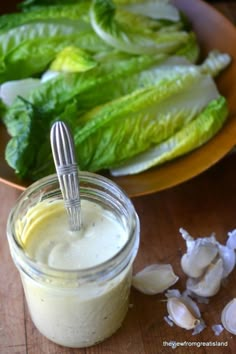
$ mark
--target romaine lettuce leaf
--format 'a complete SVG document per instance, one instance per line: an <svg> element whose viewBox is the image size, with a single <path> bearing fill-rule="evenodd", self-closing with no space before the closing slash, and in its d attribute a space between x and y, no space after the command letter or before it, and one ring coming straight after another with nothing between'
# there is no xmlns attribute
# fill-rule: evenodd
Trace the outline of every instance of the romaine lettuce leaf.
<svg viewBox="0 0 236 354"><path fill-rule="evenodd" d="M175 51L174 55L177 56L181 56L186 58L192 63L196 63L199 58L200 50L200 48L197 41L196 35L192 32L190 32L189 35L187 42L177 50Z"/></svg>
<svg viewBox="0 0 236 354"><path fill-rule="evenodd" d="M48 22L40 22L27 24L14 28L6 33L0 34L0 83L12 79L18 79L28 77L43 71L52 60L58 52L62 50L65 46L73 45L89 51L105 51L109 49L103 41L98 38L89 25L84 22L71 20L55 20Z"/></svg>
<svg viewBox="0 0 236 354"><path fill-rule="evenodd" d="M173 21L179 21L180 19L180 15L178 9L169 2L170 1L161 0L149 1L151 0L146 1L142 0L144 1L139 1L123 2L124 8L128 11L136 14L140 14L154 19L165 19ZM119 3L119 1L115 1L115 3Z"/></svg>
<svg viewBox="0 0 236 354"><path fill-rule="evenodd" d="M22 0L18 5L18 7L21 11L26 12L30 11L39 10L47 6L53 6L55 7L59 5L60 6L71 4L76 5L81 0ZM90 2L90 0L87 1Z"/></svg>
<svg viewBox="0 0 236 354"><path fill-rule="evenodd" d="M49 69L53 71L72 72L83 72L89 70L97 65L97 63L89 53L79 48L71 46L69 46L64 48L61 52L59 52L51 64Z"/></svg>
<svg viewBox="0 0 236 354"><path fill-rule="evenodd" d="M205 109L192 121L185 125L168 139L153 147L141 154L131 159L121 166L111 170L112 175L118 176L138 173L147 169L183 155L197 148L205 143L215 135L220 129L226 120L228 113L226 99L221 96L218 99L211 101Z"/></svg>
<svg viewBox="0 0 236 354"><path fill-rule="evenodd" d="M81 118L79 123L78 132L75 131L75 142L81 168L95 171L117 165L147 149L151 146L165 140L174 134L182 127L195 118L210 101L219 97L218 91L212 79L208 76L196 75L183 78L179 72L174 79L174 75L163 83L161 81L152 88L129 95L92 111Z"/></svg>
<svg viewBox="0 0 236 354"><path fill-rule="evenodd" d="M34 107L22 98L21 99L25 104L25 110L21 116L21 122L19 123L21 126L20 128L18 124L17 131L18 133L8 142L5 153L6 158L10 165L15 167L17 173L19 167L20 175L25 176L29 173L29 168L34 165L35 153L40 146L43 142L50 128L49 124L47 124L48 120L47 118L43 119L44 113L43 111Z"/></svg>
<svg viewBox="0 0 236 354"><path fill-rule="evenodd" d="M228 66L232 59L231 59L230 55L226 53L222 53L216 50L212 50L208 55L208 56L202 64L201 63L200 69L203 74L207 74L212 76L215 77L223 70Z"/></svg>
<svg viewBox="0 0 236 354"><path fill-rule="evenodd" d="M178 49L188 40L188 33L185 31L178 31L178 30L171 32L146 30L146 27L142 26L138 27L135 20L135 15L133 22L131 14L129 17L129 21L125 21L124 16L116 8L114 4L111 0L93 0L90 12L91 23L95 31L106 43L119 50L130 53L137 54L169 53L172 53Z"/></svg>
<svg viewBox="0 0 236 354"><path fill-rule="evenodd" d="M25 115L27 115L29 103L47 113L47 118L52 122L65 110L67 105L72 103L75 104L78 118L79 113L112 99L129 92L136 88L135 83L133 83L131 78L134 74L139 73L148 68L153 66L159 62L164 60L165 56L161 55L155 56L122 57L113 55L111 60L104 60L101 64L86 72L80 73L61 73L54 78L44 83L32 92L27 98L27 106L25 100L17 99L9 109L4 117L4 121L7 127L9 134L13 136L20 134L21 128L25 121ZM33 114L34 110L31 111L31 119L34 119ZM77 125L77 120L75 120L74 125ZM110 59L111 57L108 53Z"/></svg>
<svg viewBox="0 0 236 354"><path fill-rule="evenodd" d="M0 16L0 33L4 32L15 27L28 23L36 23L37 21L54 19L53 20L59 19L78 20L82 20L87 22L89 21L88 16L90 5L90 0L81 0L78 2L77 0L74 4L70 4L66 0L64 5L50 6L42 6L38 9L30 11L24 12L12 13Z"/></svg>

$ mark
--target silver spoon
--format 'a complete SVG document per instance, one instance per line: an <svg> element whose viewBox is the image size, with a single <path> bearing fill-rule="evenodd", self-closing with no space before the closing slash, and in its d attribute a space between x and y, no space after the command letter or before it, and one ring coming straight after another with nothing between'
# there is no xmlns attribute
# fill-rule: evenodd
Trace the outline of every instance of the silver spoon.
<svg viewBox="0 0 236 354"><path fill-rule="evenodd" d="M67 211L69 219L69 224L71 231L75 231L80 229L81 221L81 211L80 200L79 181L78 168L75 157L75 153L74 142L68 127L63 121L58 121L53 124L50 134L51 146L55 165L60 187L64 201L65 207Z"/></svg>

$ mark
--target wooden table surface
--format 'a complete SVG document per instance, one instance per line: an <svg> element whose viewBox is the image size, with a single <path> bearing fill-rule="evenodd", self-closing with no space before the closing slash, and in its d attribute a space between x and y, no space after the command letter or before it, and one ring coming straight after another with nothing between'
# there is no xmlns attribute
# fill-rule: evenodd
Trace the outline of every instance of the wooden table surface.
<svg viewBox="0 0 236 354"><path fill-rule="evenodd" d="M179 342L181 346L175 350L179 353L236 353L236 338L225 330L217 337L211 329L211 325L220 323L221 310L226 303L236 296L236 270L231 274L219 293L210 300L209 304L201 304L200 308L207 327L203 332L194 336L188 331L175 326L171 328L163 319L167 313L164 294L152 296L144 295L132 289L128 314L121 329L109 339L98 345L85 349L69 349L55 345L42 336L33 325L28 312L24 297L19 275L11 259L6 238L6 221L10 210L21 192L0 183L0 332L0 354L104 354L149 354L172 353L171 341ZM180 276L180 280L174 287L184 291L186 279L180 268L180 259L185 250L185 245L178 231L181 226L189 231L194 237L207 236L214 232L219 241L224 242L227 238L227 232L236 228L236 153L231 153L217 164L199 176L174 188L144 197L137 198L133 200L141 221L141 245L135 264L135 271L141 270L144 266L154 263L171 263L176 273ZM213 3L216 7L232 20L236 22L236 5L234 1L220 2ZM223 347L214 346L221 343L227 345ZM6 9L7 3L3 2Z"/></svg>

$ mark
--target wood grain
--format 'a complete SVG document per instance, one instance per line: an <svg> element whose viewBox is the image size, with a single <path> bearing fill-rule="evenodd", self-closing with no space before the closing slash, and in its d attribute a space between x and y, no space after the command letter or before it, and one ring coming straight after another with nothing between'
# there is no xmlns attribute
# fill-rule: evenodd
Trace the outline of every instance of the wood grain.
<svg viewBox="0 0 236 354"><path fill-rule="evenodd" d="M6 222L10 209L14 204L19 192L9 187L3 187L1 184L0 195L1 212L0 221L0 297L0 353L3 354L21 354L26 353L26 341L24 301L23 298L23 292L18 272L14 266L9 253L9 250L6 238Z"/></svg>
<svg viewBox="0 0 236 354"><path fill-rule="evenodd" d="M132 289L130 303L130 309L121 329L109 339L98 345L85 349L69 349L55 345L42 336L36 329L31 320L26 306L19 276L10 256L6 236L6 222L10 209L15 203L20 192L1 183L0 185L0 349L0 354L158 354L173 353L173 348L163 345L163 341L189 342L192 346L186 346L176 349L180 354L220 353L231 354L236 353L236 346L235 337L224 330L219 336L215 336L210 326L220 322L220 314L224 305L236 295L236 271L232 273L218 294L211 299L209 305L201 304L200 306L207 328L197 336L192 336L191 332L167 325L163 318L166 314L165 295L147 296ZM159 262L172 264L175 271L181 278L175 287L181 290L185 289L185 278L180 267L180 259L185 250L185 245L179 234L179 228L183 227L195 237L209 235L214 231L219 241L224 242L227 238L227 232L236 227L236 154L232 153L226 157L212 168L193 179L176 187L144 197L134 198L133 200L141 221L141 245L135 264L135 272L141 269L146 265ZM221 9L230 14L236 19L235 3L216 3ZM227 347L195 347L194 343L208 343L217 341L227 343Z"/></svg>

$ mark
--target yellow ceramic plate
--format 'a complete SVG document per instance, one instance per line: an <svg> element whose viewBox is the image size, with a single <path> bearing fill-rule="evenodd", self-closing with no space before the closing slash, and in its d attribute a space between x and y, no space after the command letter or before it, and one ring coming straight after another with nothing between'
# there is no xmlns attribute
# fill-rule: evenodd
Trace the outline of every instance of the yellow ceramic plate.
<svg viewBox="0 0 236 354"><path fill-rule="evenodd" d="M203 57L209 50L216 49L229 53L233 59L232 64L220 76L217 80L217 84L221 93L226 96L228 101L230 114L226 123L220 132L204 146L186 155L171 162L167 163L160 167L153 168L137 175L111 178L117 183L131 196L139 196L159 191L174 186L195 176L207 169L218 161L229 152L236 142L236 36L236 30L232 24L223 16L212 7L200 0L173 0L174 4L186 14L191 21L198 38L202 51ZM0 124L0 181L20 189L23 189L32 182L19 180L15 175L13 170L9 168L4 159L4 151L8 138L4 127Z"/></svg>

